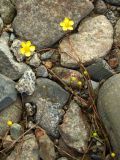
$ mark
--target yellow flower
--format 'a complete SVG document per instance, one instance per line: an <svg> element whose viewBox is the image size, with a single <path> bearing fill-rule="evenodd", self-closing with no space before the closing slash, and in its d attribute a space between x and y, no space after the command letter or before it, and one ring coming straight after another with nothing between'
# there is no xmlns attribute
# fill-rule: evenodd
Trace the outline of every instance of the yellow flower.
<svg viewBox="0 0 120 160"><path fill-rule="evenodd" d="M87 70L86 70L83 72L86 77L88 74Z"/></svg>
<svg viewBox="0 0 120 160"><path fill-rule="evenodd" d="M78 79L75 77L71 77L70 80L72 82L76 81Z"/></svg>
<svg viewBox="0 0 120 160"><path fill-rule="evenodd" d="M35 51L35 46L32 45L30 41L26 41L28 42L22 42L21 44L22 48L20 48L20 53L23 55L27 57L29 57L33 54L31 53Z"/></svg>
<svg viewBox="0 0 120 160"><path fill-rule="evenodd" d="M7 120L7 125L11 127L13 123L13 122L9 120L8 122Z"/></svg>
<svg viewBox="0 0 120 160"><path fill-rule="evenodd" d="M117 155L113 152L111 154L112 159L113 158Z"/></svg>
<svg viewBox="0 0 120 160"><path fill-rule="evenodd" d="M92 134L92 137L98 137L98 135L96 131L95 130Z"/></svg>
<svg viewBox="0 0 120 160"><path fill-rule="evenodd" d="M77 86L82 86L82 82L80 81L79 80L77 84L79 85Z"/></svg>
<svg viewBox="0 0 120 160"><path fill-rule="evenodd" d="M74 22L70 19L66 17L65 18L61 23L60 21L60 26L62 27L63 31L72 30L73 30L73 28Z"/></svg>

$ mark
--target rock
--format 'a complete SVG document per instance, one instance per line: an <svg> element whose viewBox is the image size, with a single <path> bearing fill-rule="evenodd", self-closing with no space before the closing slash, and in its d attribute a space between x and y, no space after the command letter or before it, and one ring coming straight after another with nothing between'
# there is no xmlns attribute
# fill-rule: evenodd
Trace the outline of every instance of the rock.
<svg viewBox="0 0 120 160"><path fill-rule="evenodd" d="M118 151L120 154L120 124L119 126L120 120L120 114L119 116L120 110L120 96L119 92L120 88L120 74L116 74L110 78L104 83L100 89L98 97L98 103L97 105L99 113L102 118L104 124L110 137L113 146L113 150L117 153Z"/></svg>
<svg viewBox="0 0 120 160"><path fill-rule="evenodd" d="M40 129L36 129L36 131L35 131L38 142L39 147L39 151L40 157L44 160L55 160L56 156L54 145L54 144L45 132L44 130Z"/></svg>
<svg viewBox="0 0 120 160"><path fill-rule="evenodd" d="M48 77L48 73L47 69L44 65L40 65L36 70L37 72L36 73L37 77Z"/></svg>
<svg viewBox="0 0 120 160"><path fill-rule="evenodd" d="M66 145L66 144L60 136L58 147L59 148L57 148L61 156L66 157L68 157L68 159L72 157L75 157L76 159L80 157L80 153L79 155L78 152L72 148Z"/></svg>
<svg viewBox="0 0 120 160"><path fill-rule="evenodd" d="M10 128L10 134L12 138L12 139L17 140L23 133L23 128L20 124L14 123L13 124Z"/></svg>
<svg viewBox="0 0 120 160"><path fill-rule="evenodd" d="M24 72L24 71L28 69L28 66L27 65L23 63L19 63L15 61L13 56L9 49L8 45L6 44L6 40L3 41L2 39L2 43L0 40L0 73L12 79L12 80L16 80L21 77L21 76Z"/></svg>
<svg viewBox="0 0 120 160"><path fill-rule="evenodd" d="M3 27L4 23L3 25L3 21L0 16L0 34L2 31Z"/></svg>
<svg viewBox="0 0 120 160"><path fill-rule="evenodd" d="M62 108L66 103L67 102L69 97L69 93L67 92L63 89L55 82L52 81L46 78L38 78L36 81L36 89L33 95L26 98L25 99L24 101L29 102L33 102L37 107L36 119L40 126L45 129L47 133L55 137L58 137L59 135L58 128L58 124L60 123L63 113Z"/></svg>
<svg viewBox="0 0 120 160"><path fill-rule="evenodd" d="M119 19L116 24L115 29L115 33L114 40L117 46L120 47L120 19Z"/></svg>
<svg viewBox="0 0 120 160"><path fill-rule="evenodd" d="M91 84L95 94L96 96L98 93L100 84L97 82L91 80Z"/></svg>
<svg viewBox="0 0 120 160"><path fill-rule="evenodd" d="M83 84L84 84L84 80L83 75L79 72L78 71L65 68L61 67L54 67L52 70L63 82L70 86L74 88L79 88L78 82L81 81L82 83ZM76 81L72 82L71 79L71 77L75 77L76 79Z"/></svg>
<svg viewBox="0 0 120 160"><path fill-rule="evenodd" d="M105 60L100 59L98 60L93 64L87 67L87 71L88 71L90 76L92 80L99 82L99 81L104 80L110 77L114 74L114 72Z"/></svg>
<svg viewBox="0 0 120 160"><path fill-rule="evenodd" d="M1 74L0 75L0 111L12 104L12 103L16 101L17 97L17 92L15 88L15 82L5 76Z"/></svg>
<svg viewBox="0 0 120 160"><path fill-rule="evenodd" d="M102 0L97 0L95 4L95 12L99 14L103 14L107 11L107 7L104 1Z"/></svg>
<svg viewBox="0 0 120 160"><path fill-rule="evenodd" d="M108 9L105 14L105 15L109 21L110 21L113 26L116 24L117 20L117 18L112 10Z"/></svg>
<svg viewBox="0 0 120 160"><path fill-rule="evenodd" d="M6 133L8 129L7 121L10 120L15 123L19 122L20 118L21 118L22 110L22 106L19 100L17 100L17 101L13 103L8 107L2 111L0 113L0 136L4 136Z"/></svg>
<svg viewBox="0 0 120 160"><path fill-rule="evenodd" d="M32 1L28 1L20 0L22 1L17 0L16 4L17 10L17 15L13 23L13 27L16 33L20 38L30 40L39 48L45 48L52 45L65 35L65 32L63 32L59 24L66 17L70 17L75 22L74 27L75 28L80 21L82 19L92 11L93 7L92 3L90 1L86 0L77 0L73 1L65 0L67 1L53 0L50 1L46 0L40 0L42 1L36 0Z"/></svg>
<svg viewBox="0 0 120 160"><path fill-rule="evenodd" d="M35 136L32 134L28 134L24 136L23 141L24 142L18 143L19 144L15 146L15 148L11 153L6 159L7 160L15 160L13 159L20 160L34 160L32 159L36 160L39 160L39 155L38 146Z"/></svg>
<svg viewBox="0 0 120 160"><path fill-rule="evenodd" d="M56 159L59 160L69 160L65 157L60 157L62 158Z"/></svg>
<svg viewBox="0 0 120 160"><path fill-rule="evenodd" d="M11 2L10 0L0 0L0 14L5 24L10 24L15 16L16 12L15 7Z"/></svg>
<svg viewBox="0 0 120 160"><path fill-rule="evenodd" d="M107 20L105 16L101 15L100 16L92 17L90 17L84 20L80 25L78 31L79 29L79 32L70 36L67 38L63 39L61 43L60 42L61 58L61 65L63 66L70 67L77 66L77 61L81 60L80 61L85 64L87 63L91 63L94 60L104 56L109 52L112 46L113 40L113 28L109 21ZM71 48L72 45L72 50Z"/></svg>
<svg viewBox="0 0 120 160"><path fill-rule="evenodd" d="M16 38L14 33L11 33L10 36L10 42L12 42L12 44L15 39Z"/></svg>
<svg viewBox="0 0 120 160"><path fill-rule="evenodd" d="M45 60L50 60L54 63L59 62L60 58L60 55L58 51L56 50L52 50L48 51L42 54L41 56L41 60L47 61Z"/></svg>
<svg viewBox="0 0 120 160"><path fill-rule="evenodd" d="M54 54L54 50L49 50L51 51L48 51L42 54L41 56L41 60L46 60L50 59L53 54Z"/></svg>
<svg viewBox="0 0 120 160"><path fill-rule="evenodd" d="M120 6L120 0L105 0L106 2L111 4L114 5Z"/></svg>
<svg viewBox="0 0 120 160"><path fill-rule="evenodd" d="M11 145L13 141L14 140L12 140L10 135L9 135L5 136L5 138L3 140L3 148L5 148Z"/></svg>
<svg viewBox="0 0 120 160"><path fill-rule="evenodd" d="M34 53L33 57L30 59L29 64L32 66L37 68L40 64L41 62L39 58L37 53Z"/></svg>
<svg viewBox="0 0 120 160"><path fill-rule="evenodd" d="M9 39L9 34L10 33L6 32L3 31L0 38L0 45L1 43L7 45L8 45Z"/></svg>
<svg viewBox="0 0 120 160"><path fill-rule="evenodd" d="M23 42L18 39L15 39L12 44L11 46L11 50L16 58L18 62L22 62L24 60L24 56L20 53L21 42Z"/></svg>
<svg viewBox="0 0 120 160"><path fill-rule="evenodd" d="M70 106L65 115L63 121L63 123L61 124L59 129L61 136L66 144L70 147L73 148L79 152L81 152L81 153L85 151L87 147L87 145L89 138L89 126L84 114L82 112L78 104L73 101L70 104Z"/></svg>
<svg viewBox="0 0 120 160"><path fill-rule="evenodd" d="M32 95L35 90L35 79L36 81L35 73L31 70L33 69L28 69L30 70L25 71L23 76L21 77L16 85L16 88L18 91L19 92L22 94L22 93L26 93L28 95Z"/></svg>

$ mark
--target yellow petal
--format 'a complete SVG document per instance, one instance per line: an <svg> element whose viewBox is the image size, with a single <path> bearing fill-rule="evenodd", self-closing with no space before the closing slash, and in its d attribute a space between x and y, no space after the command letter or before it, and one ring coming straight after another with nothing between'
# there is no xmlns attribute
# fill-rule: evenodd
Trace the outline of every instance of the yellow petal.
<svg viewBox="0 0 120 160"><path fill-rule="evenodd" d="M29 48L31 46L31 42L29 41L27 41L26 44Z"/></svg>
<svg viewBox="0 0 120 160"><path fill-rule="evenodd" d="M64 22L61 22L60 25L62 28L64 26Z"/></svg>
<svg viewBox="0 0 120 160"><path fill-rule="evenodd" d="M24 48L20 48L20 53L24 55L25 51Z"/></svg>
<svg viewBox="0 0 120 160"><path fill-rule="evenodd" d="M67 31L69 29L67 27L63 27L63 31Z"/></svg>
<svg viewBox="0 0 120 160"><path fill-rule="evenodd" d="M68 23L70 19L66 17L65 16L64 23Z"/></svg>
<svg viewBox="0 0 120 160"><path fill-rule="evenodd" d="M70 25L74 25L74 21L70 20L69 23Z"/></svg>
<svg viewBox="0 0 120 160"><path fill-rule="evenodd" d="M26 57L30 57L31 56L31 52L26 52L25 55Z"/></svg>
<svg viewBox="0 0 120 160"><path fill-rule="evenodd" d="M26 45L26 43L25 42L21 42L21 46L24 48Z"/></svg>
<svg viewBox="0 0 120 160"><path fill-rule="evenodd" d="M30 46L30 51L33 51L31 52L35 51L35 46Z"/></svg>
<svg viewBox="0 0 120 160"><path fill-rule="evenodd" d="M73 30L73 27L68 27L68 30Z"/></svg>

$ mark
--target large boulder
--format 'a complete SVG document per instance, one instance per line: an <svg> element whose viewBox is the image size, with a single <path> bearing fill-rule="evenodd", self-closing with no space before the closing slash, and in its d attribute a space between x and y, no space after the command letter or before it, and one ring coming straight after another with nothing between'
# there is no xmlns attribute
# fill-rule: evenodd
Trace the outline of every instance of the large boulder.
<svg viewBox="0 0 120 160"><path fill-rule="evenodd" d="M77 61L81 61L83 63L88 63L92 62L92 61L104 56L109 52L112 46L113 42L113 28L111 24L107 18L103 15L99 15L101 16L91 17L89 17L84 20L80 25L78 31L79 29L79 32L68 37L62 40L61 45L60 43L61 57L61 64L64 66L69 67L73 67L77 66Z"/></svg>
<svg viewBox="0 0 120 160"><path fill-rule="evenodd" d="M120 93L119 95L120 87L120 74L116 74L110 78L104 83L99 92L98 99L98 103L97 105L99 113L101 116L104 124L107 130L111 140L113 147L116 152L120 152L120 119Z"/></svg>
<svg viewBox="0 0 120 160"><path fill-rule="evenodd" d="M31 0L27 1L23 0L17 0L16 4L17 10L17 15L13 23L13 27L16 33L20 38L30 40L39 48L42 48L47 47L52 45L60 39L66 33L62 31L62 30L59 24L66 17L68 17L75 21L75 25L74 26L75 28L80 21L82 19L92 11L93 7L92 3L90 1L86 0L59 0Z"/></svg>

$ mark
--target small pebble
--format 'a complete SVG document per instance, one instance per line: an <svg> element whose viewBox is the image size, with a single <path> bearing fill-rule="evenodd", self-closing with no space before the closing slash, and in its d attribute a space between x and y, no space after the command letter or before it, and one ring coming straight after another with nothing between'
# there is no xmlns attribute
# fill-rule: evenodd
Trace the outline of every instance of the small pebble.
<svg viewBox="0 0 120 160"><path fill-rule="evenodd" d="M48 72L45 66L44 65L40 65L37 69L36 75L38 76L36 77L45 77L43 78L48 77Z"/></svg>
<svg viewBox="0 0 120 160"><path fill-rule="evenodd" d="M10 130L10 134L13 140L14 138L15 140L19 138L23 133L23 129L21 125L16 123L15 123L11 126Z"/></svg>

